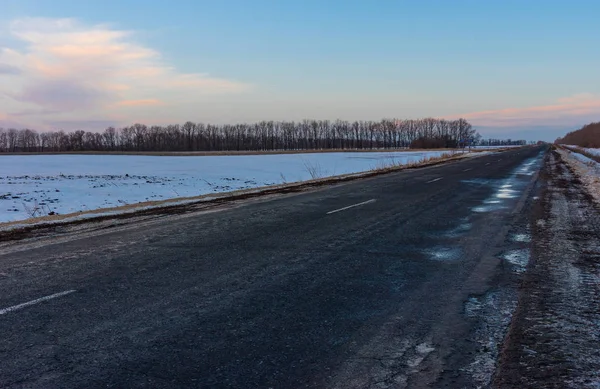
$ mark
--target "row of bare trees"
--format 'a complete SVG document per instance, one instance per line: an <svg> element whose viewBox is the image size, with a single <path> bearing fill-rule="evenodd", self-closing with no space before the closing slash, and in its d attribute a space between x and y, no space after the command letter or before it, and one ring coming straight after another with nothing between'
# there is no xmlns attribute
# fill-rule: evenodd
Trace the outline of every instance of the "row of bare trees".
<svg viewBox="0 0 600 389"><path fill-rule="evenodd" d="M575 131L570 132L562 138L558 138L554 143L561 144L574 145L586 148L600 148L600 122L594 122L584 126L580 129Z"/></svg>
<svg viewBox="0 0 600 389"><path fill-rule="evenodd" d="M265 121L253 124L217 125L188 122L182 125L148 126L140 123L118 129L110 127L101 132L73 131L38 132L28 129L0 129L0 152L58 152L81 151L253 151L288 150L403 148L449 148L460 147L480 140L480 136L465 119L450 120L427 118L416 120L347 121L307 120L299 122L285 122Z"/></svg>
<svg viewBox="0 0 600 389"><path fill-rule="evenodd" d="M481 139L478 143L479 146L512 146L527 145L528 143L526 140L514 140L510 138L506 139L497 139L492 138L488 139ZM534 144L536 142L531 142L529 143Z"/></svg>

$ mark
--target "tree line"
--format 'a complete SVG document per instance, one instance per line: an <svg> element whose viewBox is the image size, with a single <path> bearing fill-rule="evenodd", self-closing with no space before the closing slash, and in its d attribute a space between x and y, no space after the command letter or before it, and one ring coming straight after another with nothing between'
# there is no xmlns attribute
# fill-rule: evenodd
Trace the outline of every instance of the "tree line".
<svg viewBox="0 0 600 389"><path fill-rule="evenodd" d="M150 126L138 123L120 128L109 127L102 132L77 131L71 132L59 131L39 132L29 129L0 129L0 152L68 152L91 151L137 151L141 152L184 151L256 151L346 149L448 148L454 148L482 142L481 137L466 119L451 120L426 118L415 120L386 119L379 121L305 120L297 122L277 121L264 121L252 124L219 125L189 122L182 125Z"/></svg>
<svg viewBox="0 0 600 389"><path fill-rule="evenodd" d="M510 138L506 139L497 139L492 138L488 139L481 139L477 145L482 146L521 146L526 145L529 143L525 140L514 140ZM529 144L534 144L537 142L531 141L530 140Z"/></svg>
<svg viewBox="0 0 600 389"><path fill-rule="evenodd" d="M565 136L556 140L555 143L560 144L574 145L586 148L600 148L600 122L596 122L585 125L581 129L567 133Z"/></svg>

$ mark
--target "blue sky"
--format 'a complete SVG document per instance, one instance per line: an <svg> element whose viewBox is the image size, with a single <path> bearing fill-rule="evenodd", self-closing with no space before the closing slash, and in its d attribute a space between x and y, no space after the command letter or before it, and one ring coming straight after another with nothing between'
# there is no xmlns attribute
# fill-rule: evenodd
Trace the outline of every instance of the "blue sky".
<svg viewBox="0 0 600 389"><path fill-rule="evenodd" d="M124 125L136 121L151 123L183 122L187 120L223 123L235 121L322 119L361 119L439 117L466 117L485 135L553 139L557 135L600 117L600 53L596 48L600 30L595 16L600 13L600 3L593 1L248 1L140 1L0 0L0 124L52 128L101 130L103 125Z"/></svg>

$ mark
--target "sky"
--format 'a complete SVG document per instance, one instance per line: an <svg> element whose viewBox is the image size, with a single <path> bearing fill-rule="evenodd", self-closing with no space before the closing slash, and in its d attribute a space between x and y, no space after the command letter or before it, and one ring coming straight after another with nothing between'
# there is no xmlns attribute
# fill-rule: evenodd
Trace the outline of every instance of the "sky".
<svg viewBox="0 0 600 389"><path fill-rule="evenodd" d="M123 126L138 122L150 125L192 121L218 124L267 120L334 119L357 120L378 120L384 118L467 118L484 137L552 140L591 121L600 121L600 51L596 49L600 35L599 1L481 0L358 1L212 0L136 1L132 0L0 0L0 127L30 127L41 131L58 129L100 131L109 126Z"/></svg>

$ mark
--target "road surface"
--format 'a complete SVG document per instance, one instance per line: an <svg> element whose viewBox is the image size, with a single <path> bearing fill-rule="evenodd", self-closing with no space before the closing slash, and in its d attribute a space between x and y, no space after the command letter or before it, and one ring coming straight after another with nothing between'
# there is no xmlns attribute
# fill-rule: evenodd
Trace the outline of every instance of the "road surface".
<svg viewBox="0 0 600 389"><path fill-rule="evenodd" d="M468 387L490 383L495 359L517 299L516 286L526 264L527 236L529 204L535 200L531 190L546 150L542 147L528 147L437 166L394 173L297 194L247 202L228 209L171 217L83 235L19 242L0 248L0 387L55 388L153 387L270 388Z"/></svg>

